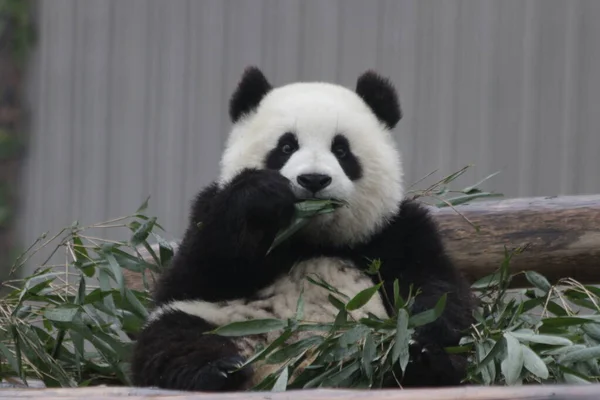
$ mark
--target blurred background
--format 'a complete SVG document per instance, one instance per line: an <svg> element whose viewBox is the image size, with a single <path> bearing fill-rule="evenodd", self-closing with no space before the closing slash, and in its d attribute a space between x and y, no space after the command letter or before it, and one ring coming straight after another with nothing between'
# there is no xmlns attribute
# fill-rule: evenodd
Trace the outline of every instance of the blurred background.
<svg viewBox="0 0 600 400"><path fill-rule="evenodd" d="M76 220L88 224L130 214L150 195L149 214L156 216L172 238L183 234L191 198L217 176L221 151L230 126L227 114L228 99L245 67L250 64L259 66L275 86L299 80L328 81L354 87L358 75L370 68L390 77L398 89L404 116L394 133L403 153L408 185L437 170L435 177L441 178L469 164L475 165L460 180L465 186L497 171L502 171L482 187L513 197L600 193L600 0L37 0L4 0L3 12L14 16L2 25L0 144L27 143L0 159L0 252L13 254L24 249L45 231L55 232ZM21 57L22 47L27 47L27 56Z"/></svg>

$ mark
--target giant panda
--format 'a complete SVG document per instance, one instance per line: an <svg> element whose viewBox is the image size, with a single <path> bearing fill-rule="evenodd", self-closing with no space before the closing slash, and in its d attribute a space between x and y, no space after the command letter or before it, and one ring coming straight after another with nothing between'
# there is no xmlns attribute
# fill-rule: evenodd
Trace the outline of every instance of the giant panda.
<svg viewBox="0 0 600 400"><path fill-rule="evenodd" d="M273 87L258 67L247 67L228 103L232 127L222 156L220 176L194 198L186 231L169 267L158 280L154 296L155 307L137 338L132 359L133 385L197 391L235 391L249 389L271 371L265 366L238 367L252 355L257 346L273 338L266 334L241 339L205 333L233 321L268 318L284 319L294 317L298 297L303 290L305 320L331 322L338 311L327 301L328 290L306 282L307 275L316 274L349 297L379 282L379 277L364 273L371 260L380 260L381 292L353 314L357 319L370 313L384 319L393 312L384 294L393 299L393 281L398 278L403 296L407 295L410 284L421 290L411 310L415 313L432 308L445 292L448 298L441 318L416 330L411 347L411 360L401 382L404 387L458 385L465 376L466 358L445 353L443 347L457 345L462 333L471 323L473 300L469 287L445 251L436 226L424 206L405 196L401 158L391 132L402 116L396 91L390 80L370 70L359 76L354 89L324 82L302 82ZM291 223L296 202L306 199L336 199L346 204L333 212L318 216L289 239L269 251L276 234Z"/></svg>

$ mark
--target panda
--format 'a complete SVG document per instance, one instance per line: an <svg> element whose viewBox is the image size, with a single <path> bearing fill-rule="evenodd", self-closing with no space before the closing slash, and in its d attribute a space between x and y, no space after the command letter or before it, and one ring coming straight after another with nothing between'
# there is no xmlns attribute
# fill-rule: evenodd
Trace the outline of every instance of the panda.
<svg viewBox="0 0 600 400"><path fill-rule="evenodd" d="M246 390L262 380L272 369L254 364L239 368L257 348L275 337L269 334L238 338L205 333L230 322L267 318L288 319L295 315L298 298L303 291L305 321L332 322L338 311L328 300L328 290L307 282L306 277L315 274L351 298L359 292L383 280L380 293L353 314L356 319L372 314L386 319L393 311L385 297L393 298L393 281L398 278L402 295L407 296L410 284L421 291L410 311L415 313L432 308L443 294L447 294L446 308L438 320L417 329L411 343L411 360L402 378L402 387L459 385L466 374L466 358L445 353L444 347L458 345L462 332L471 325L474 298L466 281L452 263L443 246L436 226L424 206L404 196L402 160L390 132L402 117L396 90L389 79L370 69L358 77L354 91L339 85L321 82L296 82L274 88L259 68L247 66L228 104L232 127L221 160L220 176L194 198L187 228L170 265L155 285L154 308L136 341L132 358L132 381L135 386L213 392ZM317 216L291 237L271 250L275 235L292 222L296 202L307 199L334 199L346 203L333 212ZM366 273L370 260L380 260L380 278Z"/></svg>

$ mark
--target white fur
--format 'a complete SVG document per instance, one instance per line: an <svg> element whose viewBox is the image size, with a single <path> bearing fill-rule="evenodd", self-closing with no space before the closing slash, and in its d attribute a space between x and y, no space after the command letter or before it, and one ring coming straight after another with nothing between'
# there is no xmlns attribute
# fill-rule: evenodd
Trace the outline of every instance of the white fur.
<svg viewBox="0 0 600 400"><path fill-rule="evenodd" d="M298 175L306 173L322 173L330 175L333 179L331 185L317 195L322 198L334 198L347 201L348 206L340 209L333 215L328 215L317 218L305 230L305 234L316 241L330 241L335 243L352 244L366 240L379 230L386 221L397 212L399 203L403 196L403 173L400 156L390 132L378 120L367 105L352 91L341 86L325 83L294 83L274 89L266 95L255 112L238 121L232 128L222 160L220 181L223 185L246 167L262 168L267 153L275 147L280 136L287 132L294 132L298 138L300 149L294 153L280 172L290 180L298 197L302 198L305 194L295 180ZM330 149L332 139L337 134L343 134L349 141L352 152L358 157L363 169L363 178L353 182L347 177Z"/></svg>
<svg viewBox="0 0 600 400"><path fill-rule="evenodd" d="M328 301L329 291L306 280L306 276L318 276L350 298L365 289L374 285L370 278L357 269L341 260L326 258L320 258L298 263L287 275L280 278L272 285L258 293L258 300L246 303L242 300L225 301L217 303L201 301L176 301L163 305L152 312L147 321L149 325L167 311L181 311L187 314L197 316L217 326L221 326L231 322L270 318L285 319L294 318L298 299L304 287L304 314L303 321L322 323L332 322L339 311ZM237 339L236 343L242 355L246 357L253 355L257 344L269 343L282 333L278 331L269 334ZM350 312L351 316L357 319L367 316L369 312L381 318L388 318L381 295L375 295L367 304L358 310ZM274 365L258 365L252 380L252 385L260 382L278 366ZM289 338L292 343L304 337L319 334L319 332L305 332Z"/></svg>

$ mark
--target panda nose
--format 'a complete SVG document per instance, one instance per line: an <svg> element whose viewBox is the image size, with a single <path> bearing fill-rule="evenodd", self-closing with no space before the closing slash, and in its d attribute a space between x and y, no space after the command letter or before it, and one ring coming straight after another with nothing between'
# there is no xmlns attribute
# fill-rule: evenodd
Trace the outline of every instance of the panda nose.
<svg viewBox="0 0 600 400"><path fill-rule="evenodd" d="M332 182L332 178L330 176L322 174L302 174L297 177L298 184L305 188L313 193L315 193L325 188Z"/></svg>

